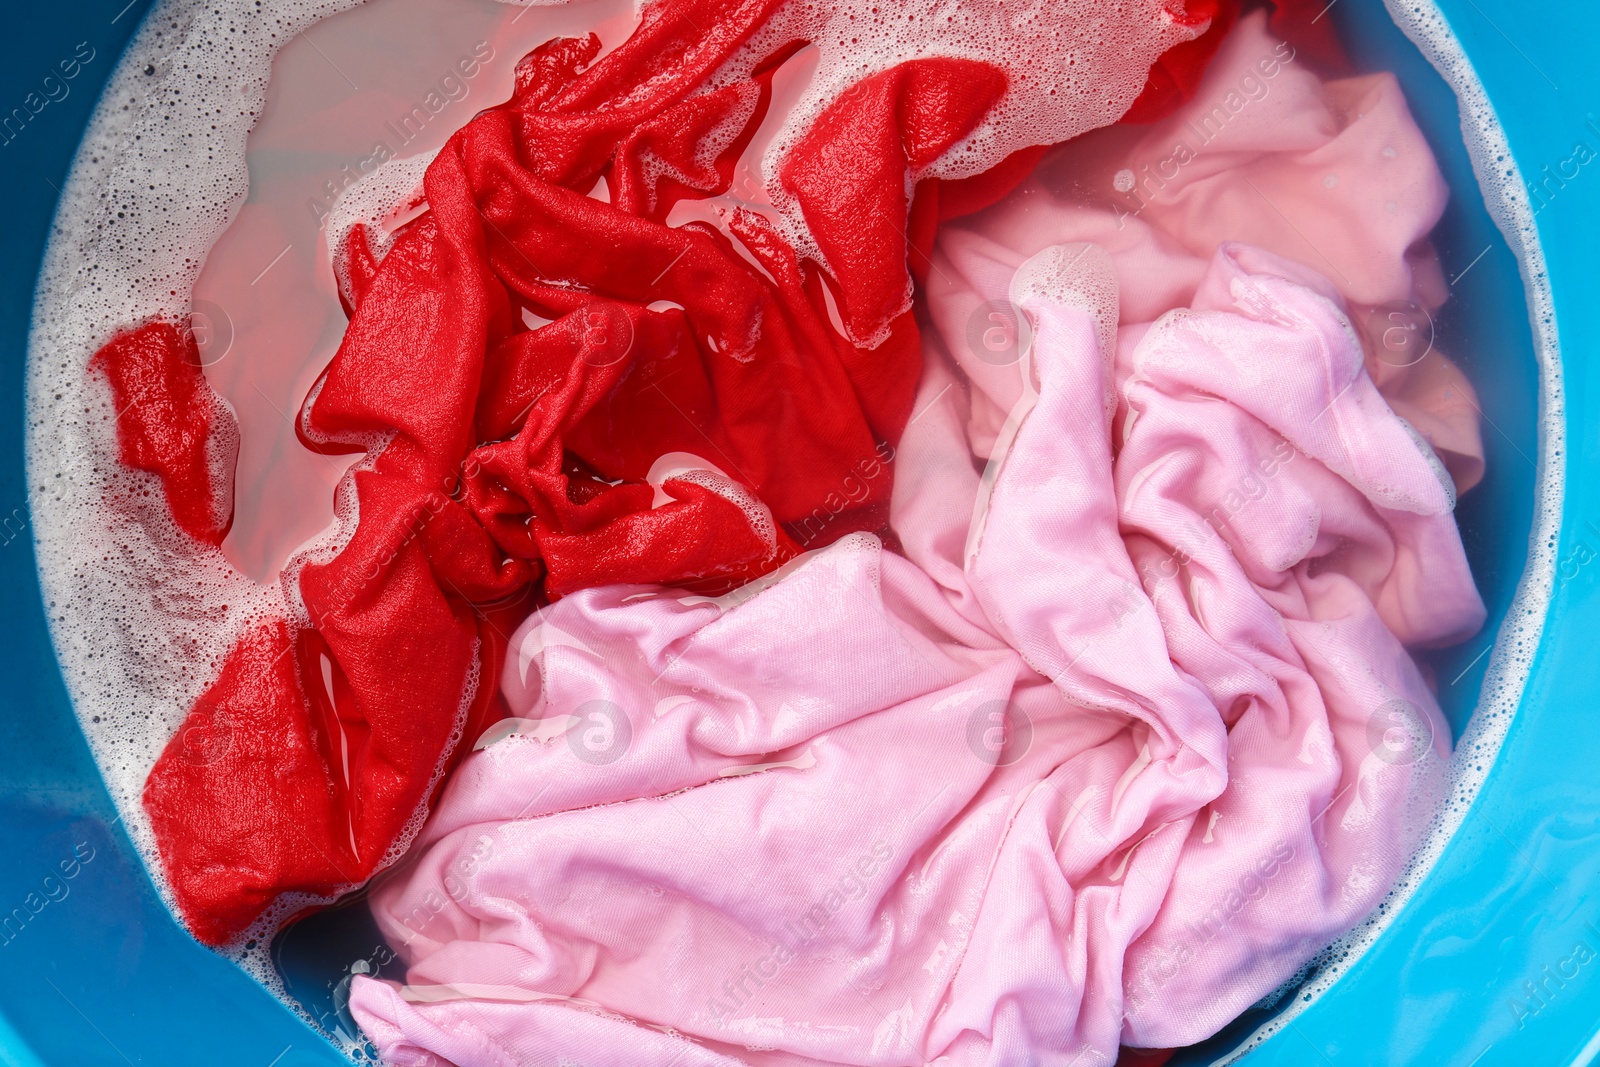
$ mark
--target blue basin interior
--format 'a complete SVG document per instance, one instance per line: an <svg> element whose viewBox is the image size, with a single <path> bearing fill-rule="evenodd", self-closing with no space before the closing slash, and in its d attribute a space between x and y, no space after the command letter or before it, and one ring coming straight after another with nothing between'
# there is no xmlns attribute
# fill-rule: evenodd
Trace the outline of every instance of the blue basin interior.
<svg viewBox="0 0 1600 1067"><path fill-rule="evenodd" d="M0 102L22 99L53 60L86 40L94 53L64 99L52 104L0 150L12 219L4 237L1 369L7 415L0 421L0 592L10 609L0 756L0 1065L233 1063L277 1067L344 1063L335 1048L234 965L195 944L168 916L117 819L74 718L50 646L31 547L22 454L22 382L31 295L54 204L95 99L151 0L90 0L87 9L31 4L14 12L0 73ZM1533 1002L1521 988L1584 939L1600 954L1600 933L1586 916L1582 886L1594 873L1600 792L1578 759L1597 745L1580 730L1582 696L1600 689L1587 634L1600 615L1584 541L1600 554L1600 526L1583 526L1580 457L1573 455L1553 621L1521 714L1489 785L1439 864L1371 951L1321 999L1243 1058L1256 1067L1271 1063L1587 1063L1600 997L1575 987L1590 968ZM1436 344L1463 368L1479 390L1488 473L1456 512L1491 622L1463 646L1426 655L1457 739L1478 707L1492 646L1529 563L1540 458L1540 374L1524 281L1516 258L1483 204L1452 89L1389 17L1381 0L1337 0L1328 10L1359 68L1393 70L1454 191L1436 240L1453 293L1436 322ZM1600 87L1580 44L1600 29L1600 15L1563 11L1547 32L1535 32L1509 0L1446 0L1441 6L1481 72L1511 136L1526 177L1569 156L1574 136L1600 144L1581 124L1583 95ZM272 948L287 993L328 1030L352 1028L341 995L351 972L398 975L400 967L358 900L303 921L277 936ZM1556 217L1570 238L1550 246L1557 295L1567 353L1573 447L1585 451L1579 340L1594 326L1578 303L1595 282L1579 238L1600 229L1600 187L1579 176L1538 220L1548 241ZM1259 1006L1211 1040L1172 1058L1174 1067L1227 1061L1261 1026L1304 994L1294 990L1272 1006ZM1512 777L1543 773L1539 789L1518 790ZM1529 718L1548 718L1531 739Z"/></svg>

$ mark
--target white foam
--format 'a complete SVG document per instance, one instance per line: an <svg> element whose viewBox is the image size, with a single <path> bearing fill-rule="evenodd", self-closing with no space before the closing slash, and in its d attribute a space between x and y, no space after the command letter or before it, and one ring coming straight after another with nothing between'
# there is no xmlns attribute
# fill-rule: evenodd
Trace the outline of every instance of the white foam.
<svg viewBox="0 0 1600 1067"><path fill-rule="evenodd" d="M27 471L41 581L58 659L85 733L122 821L162 894L171 903L139 796L149 769L198 694L212 681L237 634L282 609L278 589L241 579L219 551L198 546L171 527L155 476L122 470L116 459L113 400L103 379L85 374L88 357L117 330L157 313L175 318L189 311L189 294L209 245L226 225L246 193L245 136L264 100L271 57L277 46L319 17L349 4L304 2L279 5L270 17L239 0L226 4L165 4L143 24L104 91L62 197L36 292L27 377ZM132 490L145 493L141 507L108 510L102 503L113 491L126 498ZM271 969L259 956L250 972L272 984Z"/></svg>
<svg viewBox="0 0 1600 1067"><path fill-rule="evenodd" d="M1566 431L1561 359L1553 296L1533 209L1502 124L1467 54L1434 0L1384 0L1391 16L1454 91L1461 111L1462 132L1487 209L1517 259L1528 302L1539 376L1538 465L1527 564L1495 639L1475 711L1453 752L1444 794L1416 851L1383 901L1360 925L1325 949L1305 969L1316 972L1279 1014L1252 1032L1237 1048L1213 1062L1213 1067L1236 1063L1283 1029L1341 979L1386 930L1433 869L1469 811L1490 774L1521 703L1539 646L1554 589L1566 459Z"/></svg>

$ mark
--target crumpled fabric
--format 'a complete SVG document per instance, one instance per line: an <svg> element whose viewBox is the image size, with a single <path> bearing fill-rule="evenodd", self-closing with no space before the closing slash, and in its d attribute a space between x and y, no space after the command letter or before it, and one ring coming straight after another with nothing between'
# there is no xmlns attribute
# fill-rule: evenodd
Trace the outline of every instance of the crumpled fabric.
<svg viewBox="0 0 1600 1067"><path fill-rule="evenodd" d="M98 350L88 366L93 373L103 375L112 389L119 460L125 467L157 476L164 502L177 528L204 545L221 545L232 523L232 474L238 451L238 429L230 408L206 383L194 332L157 319L120 334Z"/></svg>
<svg viewBox="0 0 1600 1067"><path fill-rule="evenodd" d="M587 1064L1021 1064L1113 1061L1119 1043L1166 1048L1204 1039L1287 978L1386 893L1438 796L1450 734L1409 650L1465 640L1485 619L1453 520L1454 488L1438 457L1377 390L1339 290L1312 270L1260 248L1225 241L1197 280L1188 306L1119 331L1118 264L1102 247L1076 242L1043 248L1014 269L1006 294L1030 324L1019 397L982 460L959 367L932 336L916 406L897 451L892 526L904 555L859 532L720 599L644 585L589 589L536 612L516 632L501 685L515 715L462 764L404 866L373 889L372 912L409 967L405 985L357 977L349 1006L388 1063L469 1066L578 1059Z"/></svg>
<svg viewBox="0 0 1600 1067"><path fill-rule="evenodd" d="M1111 252L1121 284L1120 321L1125 325L1150 322L1170 308L1188 306L1216 248L1225 240L1244 241L1298 261L1326 277L1342 295L1367 353L1367 367L1394 409L1428 440L1464 493L1482 478L1483 454L1475 392L1463 373L1432 344L1432 316L1448 295L1436 253L1427 238L1444 210L1448 189L1391 73L1322 81L1297 49L1269 33L1264 11L1246 16L1221 46L1192 99L1154 127L1099 130L1054 151L1019 189L995 207L945 227L928 276L931 314L942 338L982 396L974 402L973 431L983 456L1021 392L1015 357L1020 319L1006 303L1006 286L1017 265L1050 243L1089 241Z"/></svg>
<svg viewBox="0 0 1600 1067"><path fill-rule="evenodd" d="M341 295L352 317L339 351L306 400L298 426L307 447L368 455L338 488L345 544L300 553L282 575L290 617L261 620L242 636L153 767L143 794L171 892L191 931L210 944L236 938L286 892L325 898L358 884L395 857L448 767L456 742L503 714L494 690L510 625L531 603L612 582L668 583L717 594L776 568L801 549L886 526L891 481L886 465L910 412L922 357L907 268L906 220L916 173L974 130L1006 87L1006 75L990 64L956 57L913 58L863 79L819 114L776 171L825 263L802 260L766 215L735 210L721 226L664 224L678 199L722 195L766 108L773 71L801 42L783 41L742 80L710 80L782 5L778 0L665 0L646 6L635 34L604 57L597 37L552 40L521 60L511 101L481 113L451 139L426 171L426 212L403 228L381 258L358 226L340 248ZM1203 23L1150 4L1118 16L1145 43L1198 36ZM995 175L941 184L955 205L993 200L1024 174L1015 163ZM184 737L229 737L196 759ZM1151 57L1117 56L1137 78Z"/></svg>

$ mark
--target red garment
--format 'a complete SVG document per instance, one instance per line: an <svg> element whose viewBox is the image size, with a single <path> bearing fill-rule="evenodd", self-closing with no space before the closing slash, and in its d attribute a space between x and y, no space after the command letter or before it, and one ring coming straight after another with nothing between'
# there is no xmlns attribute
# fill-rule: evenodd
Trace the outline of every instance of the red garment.
<svg viewBox="0 0 1600 1067"><path fill-rule="evenodd" d="M1269 26L1271 32L1304 53L1312 62L1330 73L1345 74L1351 71L1351 64L1337 33L1333 18L1329 13L1332 6L1324 0L1274 0Z"/></svg>
<svg viewBox="0 0 1600 1067"><path fill-rule="evenodd" d="M231 478L237 445L232 419L204 378L193 334L164 321L154 321L116 336L96 353L89 367L108 376L116 409L119 459L125 466L157 475L177 527L203 543L221 545L232 522Z"/></svg>
<svg viewBox="0 0 1600 1067"><path fill-rule="evenodd" d="M779 169L832 273L802 261L762 216L742 209L726 221L733 238L705 224L664 225L673 201L726 193L738 158L766 111L772 71L795 46L785 46L744 82L689 96L762 23L779 0L665 0L647 7L635 35L598 62L599 38L553 40L522 59L512 100L480 114L449 140L425 174L426 213L402 229L380 263L358 227L344 249L350 322L339 351L311 393L299 431L308 447L329 451L380 450L348 483L359 521L348 544L328 562L302 564L296 577L307 618L269 622L247 633L151 771L144 797L175 899L198 938L216 944L236 936L282 892L328 895L362 881L382 864L435 785L451 752L497 714L494 684L512 622L539 578L548 598L609 582L657 582L719 593L848 533L884 526L892 478L887 458L907 419L922 360L906 265L909 250L928 247L942 205L931 193L907 237L907 177L968 134L1005 90L1005 76L991 65L953 58L911 61L866 79L828 106ZM1036 156L1025 149L983 177L944 184L952 210L995 200L1026 174ZM670 453L691 453L723 473L650 472ZM183 742L194 731L231 740L197 760ZM742 132L708 161L698 148L732 121ZM851 339L831 328L823 288L829 287ZM191 482L168 478L176 515ZM585 195L604 175L612 203ZM533 331L521 327L525 311L553 321Z"/></svg>

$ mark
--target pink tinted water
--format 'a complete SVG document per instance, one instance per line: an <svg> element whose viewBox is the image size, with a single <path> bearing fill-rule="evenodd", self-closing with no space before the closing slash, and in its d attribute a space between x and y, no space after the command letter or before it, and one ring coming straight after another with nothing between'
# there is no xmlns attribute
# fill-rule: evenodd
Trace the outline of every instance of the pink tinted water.
<svg viewBox="0 0 1600 1067"><path fill-rule="evenodd" d="M519 7L490 0L378 0L317 23L284 46L274 61L265 106L247 141L249 193L233 221L211 250L192 294L209 382L236 411L242 436L235 483L236 519L222 550L234 566L257 581L269 581L293 551L332 523L334 487L354 457L328 457L306 450L295 437L294 421L308 390L336 351L346 323L332 271L326 217L338 195L389 157L431 157L474 113L509 97L516 60L550 37L597 32L608 49L629 35L636 20L627 0L584 0L560 6Z"/></svg>

